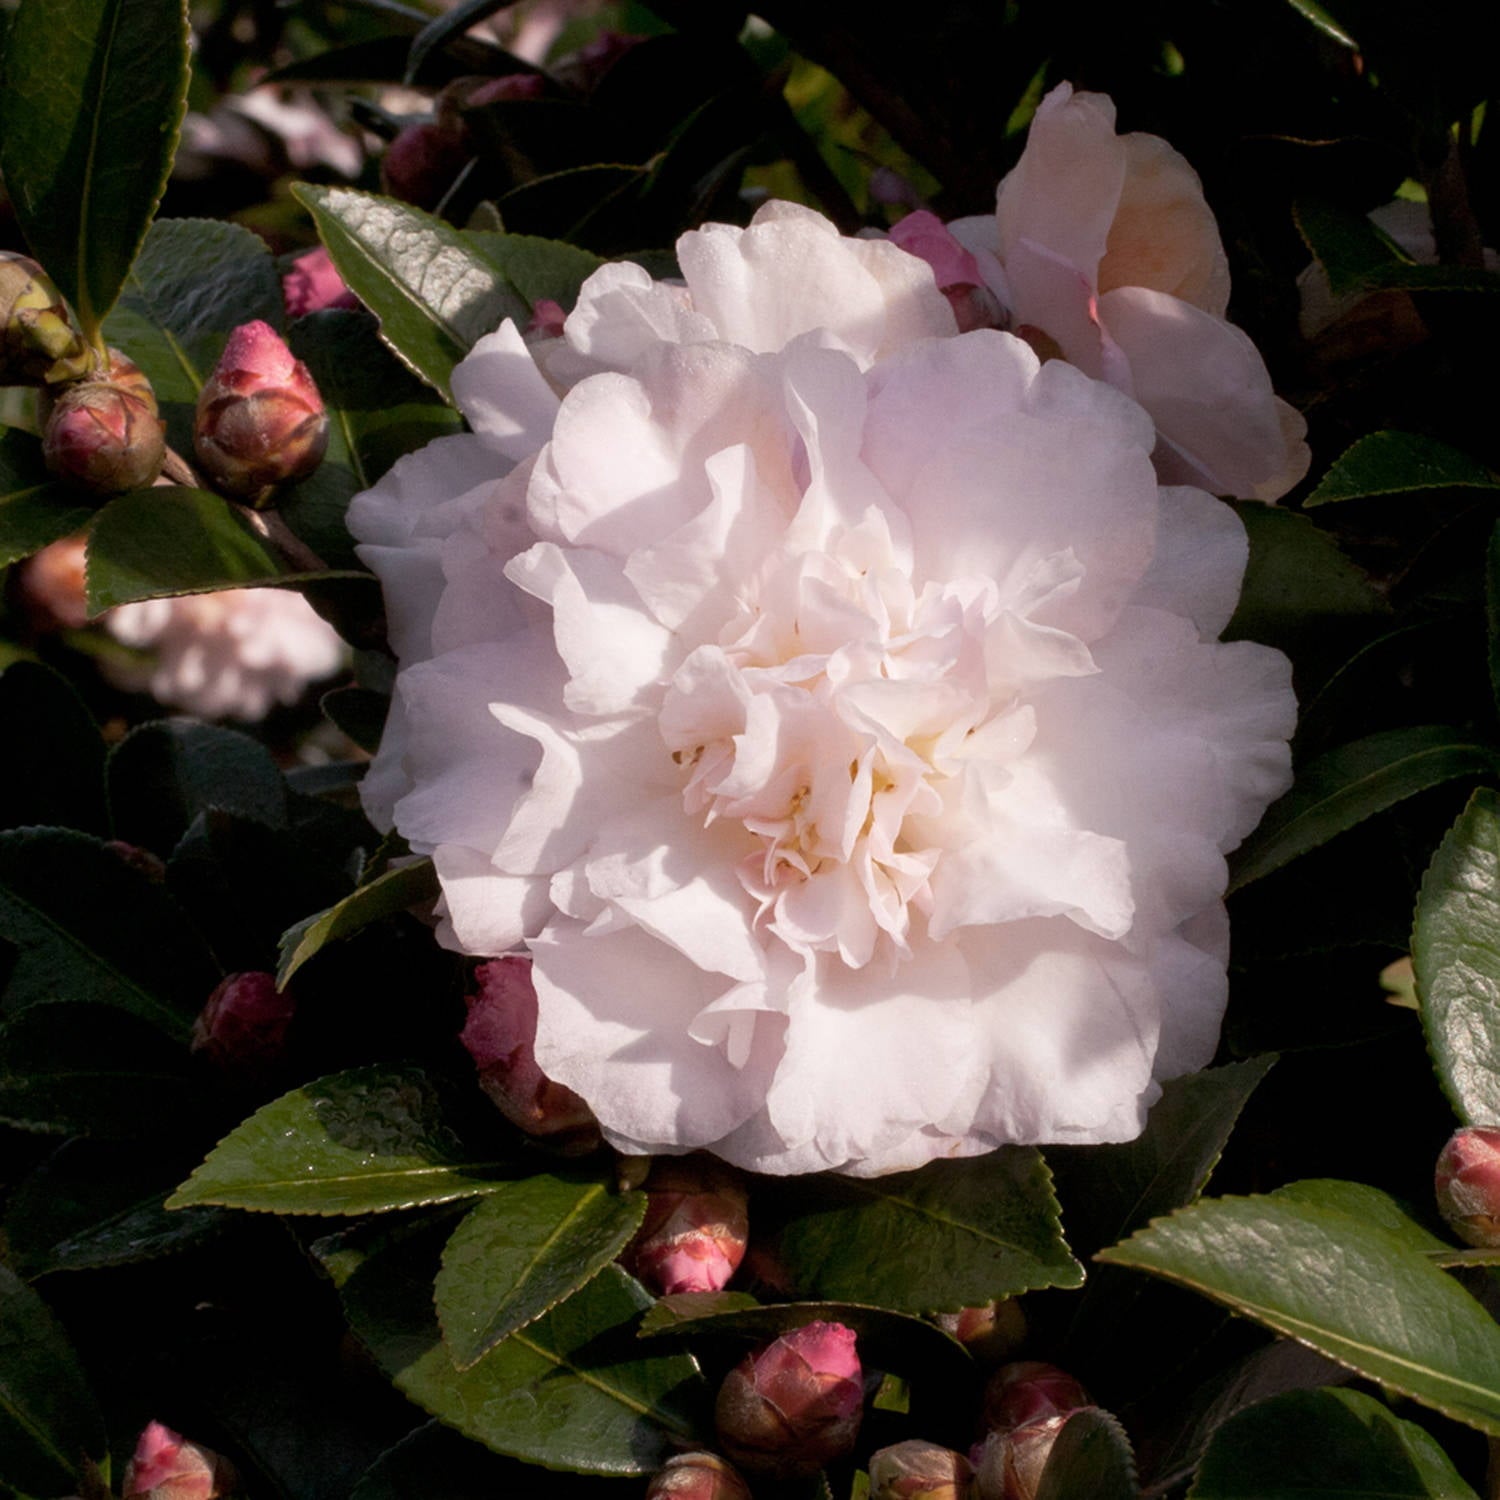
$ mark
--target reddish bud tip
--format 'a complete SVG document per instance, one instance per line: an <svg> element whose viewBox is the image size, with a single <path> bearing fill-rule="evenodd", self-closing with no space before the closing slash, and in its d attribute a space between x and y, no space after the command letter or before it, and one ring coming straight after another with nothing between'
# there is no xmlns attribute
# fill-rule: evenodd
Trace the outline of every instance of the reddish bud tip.
<svg viewBox="0 0 1500 1500"><path fill-rule="evenodd" d="M288 318L295 319L323 309L357 309L360 302L343 281L326 249L319 247L296 258L282 277L283 298Z"/></svg>
<svg viewBox="0 0 1500 1500"><path fill-rule="evenodd" d="M983 1403L983 1422L987 1430L1002 1432L1090 1404L1090 1399L1079 1382L1060 1368L1043 1362L1025 1361L1005 1365L995 1372L986 1386Z"/></svg>
<svg viewBox="0 0 1500 1500"><path fill-rule="evenodd" d="M693 1452L674 1456L654 1475L648 1487L646 1500L751 1500L751 1493L744 1479L727 1463L715 1454L703 1452Z"/></svg>
<svg viewBox="0 0 1500 1500"><path fill-rule="evenodd" d="M540 299L534 303L531 317L524 331L526 339L562 337L567 314L560 304L551 299Z"/></svg>
<svg viewBox="0 0 1500 1500"><path fill-rule="evenodd" d="M510 1121L529 1134L546 1138L572 1155L592 1150L599 1141L597 1122L588 1106L571 1090L548 1079L537 1064L534 1051L538 1011L529 958L510 957L481 964L476 971L479 990L465 998L469 1016L459 1038L475 1061L481 1086Z"/></svg>
<svg viewBox="0 0 1500 1500"><path fill-rule="evenodd" d="M252 1077L274 1068L283 1055L288 1030L296 1007L291 994L277 990L275 975L263 972L247 972L230 975L215 988L194 1024L191 1048L224 1070Z"/></svg>
<svg viewBox="0 0 1500 1500"><path fill-rule="evenodd" d="M720 1291L728 1282L744 1257L749 1231L747 1194L730 1169L708 1159L659 1159L647 1180L648 1208L642 1226L621 1260L656 1295Z"/></svg>
<svg viewBox="0 0 1500 1500"><path fill-rule="evenodd" d="M277 486L309 476L321 461L327 443L328 421L321 395L305 365L296 360L280 336L264 322L257 320L235 328L215 369L200 394L195 417L194 444L199 463L221 491L259 505Z"/></svg>
<svg viewBox="0 0 1500 1500"><path fill-rule="evenodd" d="M940 1327L965 1346L976 1359L986 1363L998 1363L1016 1350L1024 1340L1026 1333L1025 1317L1018 1301L1013 1298L962 1309L956 1313L938 1315L935 1320Z"/></svg>
<svg viewBox="0 0 1500 1500"><path fill-rule="evenodd" d="M1446 1222L1458 1237L1471 1246L1483 1248L1500 1247L1500 1127L1469 1127L1456 1131L1442 1151L1436 1164L1435 1187L1438 1207Z"/></svg>
<svg viewBox="0 0 1500 1500"><path fill-rule="evenodd" d="M744 1361L727 1375L716 1401L715 1420L722 1447L745 1470L778 1478L792 1478L810 1474L852 1450L861 1419L863 1399L862 1374L853 1331L838 1323L814 1322L788 1332Z"/></svg>
<svg viewBox="0 0 1500 1500"><path fill-rule="evenodd" d="M127 1468L121 1500L215 1500L230 1493L236 1482L234 1471L224 1458L185 1439L160 1423L152 1422L142 1432L133 1457Z"/></svg>
<svg viewBox="0 0 1500 1500"><path fill-rule="evenodd" d="M167 868L165 862L153 852L122 840L110 840L104 845L126 865L140 874L153 884L164 885L167 878Z"/></svg>
<svg viewBox="0 0 1500 1500"><path fill-rule="evenodd" d="M963 1500L970 1492L974 1469L962 1454L923 1440L910 1440L877 1451L871 1457L868 1467L870 1482L870 1500Z"/></svg>

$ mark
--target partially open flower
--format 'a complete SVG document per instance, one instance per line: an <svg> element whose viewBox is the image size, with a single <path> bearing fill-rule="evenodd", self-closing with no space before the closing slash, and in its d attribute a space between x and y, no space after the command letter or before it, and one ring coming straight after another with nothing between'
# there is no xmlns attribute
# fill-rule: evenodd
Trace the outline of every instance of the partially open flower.
<svg viewBox="0 0 1500 1500"><path fill-rule="evenodd" d="M1008 1431L991 1433L978 1452L976 1464L976 1489L979 1500L1034 1500L1050 1455L1068 1415L1061 1413L1038 1419Z"/></svg>
<svg viewBox="0 0 1500 1500"><path fill-rule="evenodd" d="M478 991L466 997L468 1016L460 1038L479 1070L480 1085L506 1117L529 1134L551 1140L553 1144L578 1153L593 1149L599 1141L596 1121L587 1106L573 1091L547 1078L537 1064L533 1048L538 1014L529 959L507 958L480 965L476 972Z"/></svg>
<svg viewBox="0 0 1500 1500"><path fill-rule="evenodd" d="M278 486L308 476L320 463L328 441L328 419L320 393L306 366L294 358L282 338L266 323L256 320L235 329L197 401L193 443L199 462L220 491L261 505Z"/></svg>
<svg viewBox="0 0 1500 1500"><path fill-rule="evenodd" d="M14 252L0 251L0 385L57 383L72 380L89 372L94 366L94 355L72 320L60 292L36 261Z"/></svg>
<svg viewBox="0 0 1500 1500"><path fill-rule="evenodd" d="M814 1322L789 1331L742 1362L726 1376L716 1401L715 1420L721 1444L734 1462L751 1473L784 1479L810 1474L852 1449L860 1424L863 1399L862 1374L853 1331L838 1323Z"/></svg>
<svg viewBox="0 0 1500 1500"><path fill-rule="evenodd" d="M122 1500L216 1500L231 1493L237 1481L234 1469L224 1458L185 1439L159 1422L152 1421L142 1432L133 1457L127 1468L122 1489Z"/></svg>
<svg viewBox="0 0 1500 1500"><path fill-rule="evenodd" d="M165 456L165 430L149 380L131 360L111 349L109 370L65 386L50 404L43 427L43 457L50 472L96 496L102 497L151 485L160 472Z"/></svg>
<svg viewBox="0 0 1500 1500"><path fill-rule="evenodd" d="M296 1004L290 992L278 990L275 975L265 972L246 972L228 975L213 991L193 1027L191 1047L226 1072L251 1077L267 1073L281 1060Z"/></svg>
<svg viewBox="0 0 1500 1500"><path fill-rule="evenodd" d="M634 1274L656 1295L722 1290L744 1257L749 1231L747 1196L735 1173L708 1158L658 1158L646 1183L648 1209L640 1230L622 1258Z"/></svg>
<svg viewBox="0 0 1500 1500"><path fill-rule="evenodd" d="M751 1493L744 1479L726 1462L715 1454L704 1452L692 1452L672 1456L651 1479L645 1500L751 1500Z"/></svg>
<svg viewBox="0 0 1500 1500"><path fill-rule="evenodd" d="M876 1451L869 1460L870 1500L964 1500L971 1492L973 1470L968 1460L958 1453L923 1440L910 1440Z"/></svg>
<svg viewBox="0 0 1500 1500"><path fill-rule="evenodd" d="M1438 1208L1453 1232L1471 1246L1486 1248L1500 1247L1500 1127L1466 1127L1454 1133L1437 1160L1435 1184Z"/></svg>

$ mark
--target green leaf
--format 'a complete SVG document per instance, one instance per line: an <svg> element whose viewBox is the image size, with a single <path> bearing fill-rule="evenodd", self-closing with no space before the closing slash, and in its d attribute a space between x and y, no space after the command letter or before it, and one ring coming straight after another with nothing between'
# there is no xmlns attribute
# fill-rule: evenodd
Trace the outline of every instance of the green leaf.
<svg viewBox="0 0 1500 1500"><path fill-rule="evenodd" d="M104 324L106 340L132 358L150 379L174 449L191 460L194 412L199 393L220 357L229 334L240 325L258 318L280 332L284 322L283 298L275 264L263 240L246 228L220 221L173 219L154 223L127 278L119 301Z"/></svg>
<svg viewBox="0 0 1500 1500"><path fill-rule="evenodd" d="M1337 459L1304 504L1309 507L1348 500L1456 488L1500 491L1500 482L1478 461L1449 445L1418 435L1391 430L1374 433L1358 440Z"/></svg>
<svg viewBox="0 0 1500 1500"><path fill-rule="evenodd" d="M93 339L117 296L153 216L170 172L186 101L189 69L187 0L26 0L12 21L0 91L0 171L31 249L75 308L86 335Z"/></svg>
<svg viewBox="0 0 1500 1500"><path fill-rule="evenodd" d="M1478 1500L1434 1439L1419 1425L1398 1419L1380 1401L1358 1391L1330 1388L1287 1392L1259 1402L1235 1414L1214 1434L1189 1494L1191 1500L1385 1500Z"/></svg>
<svg viewBox="0 0 1500 1500"><path fill-rule="evenodd" d="M1492 697L1500 708L1500 521L1490 533L1486 554L1485 578L1486 617L1488 640L1488 660Z"/></svg>
<svg viewBox="0 0 1500 1500"><path fill-rule="evenodd" d="M1116 1417L1099 1408L1086 1407L1072 1412L1064 1422L1049 1453L1035 1495L1035 1500L1078 1500L1086 1495L1091 1500L1135 1500L1138 1494L1133 1453L1128 1438Z"/></svg>
<svg viewBox="0 0 1500 1500"><path fill-rule="evenodd" d="M80 502L72 489L52 479L44 467L40 439L18 429L8 428L0 432L0 567L8 566L77 531L92 519L94 507Z"/></svg>
<svg viewBox="0 0 1500 1500"><path fill-rule="evenodd" d="M542 1173L505 1184L469 1212L447 1243L434 1288L435 1309L454 1365L466 1371L510 1334L529 1324L569 1296L617 1256L642 1224L648 1200L643 1192L616 1193L600 1181Z"/></svg>
<svg viewBox="0 0 1500 1500"><path fill-rule="evenodd" d="M659 1299L641 1321L639 1337L720 1335L767 1342L790 1330L817 1321L841 1323L855 1331L863 1357L878 1368L908 1371L925 1386L941 1379L957 1385L973 1382L973 1361L963 1346L929 1321L883 1308L845 1302L805 1301L761 1305L754 1297L738 1292L676 1294Z"/></svg>
<svg viewBox="0 0 1500 1500"><path fill-rule="evenodd" d="M263 584L283 578L283 570L270 552L219 496L194 489L159 486L126 494L112 501L99 515L89 536L87 559L87 601L91 615L134 600Z"/></svg>
<svg viewBox="0 0 1500 1500"><path fill-rule="evenodd" d="M185 1039L195 1016L221 976L204 943L166 893L96 839L67 830L27 828L0 833L0 935L19 949L5 1000L11 1008L52 1000L80 1000L115 1006L148 1020L174 1037Z"/></svg>
<svg viewBox="0 0 1500 1500"><path fill-rule="evenodd" d="M606 262L587 250L565 242L526 235L470 230L465 232L465 238L505 273L522 298L531 306L544 299L553 300L571 312L583 282Z"/></svg>
<svg viewBox="0 0 1500 1500"><path fill-rule="evenodd" d="M299 183L293 194L310 209L327 250L344 280L380 320L382 336L406 365L451 401L451 370L481 336L494 330L506 316L519 319L523 326L531 312L501 270L472 247L460 232L439 219L393 199L342 188L324 188Z"/></svg>
<svg viewBox="0 0 1500 1500"><path fill-rule="evenodd" d="M162 1202L171 1184L155 1154L145 1155L136 1146L88 1140L68 1141L15 1187L2 1226L13 1265L28 1278L55 1272L140 1263L198 1247L220 1234L233 1217L226 1211L207 1207L168 1213Z"/></svg>
<svg viewBox="0 0 1500 1500"><path fill-rule="evenodd" d="M1500 794L1485 788L1477 792L1438 849L1422 881L1414 926L1412 956L1424 1030L1440 1083L1463 1123L1489 1125L1500 1119L1500 882Z"/></svg>
<svg viewBox="0 0 1500 1500"><path fill-rule="evenodd" d="M80 1488L86 1460L102 1463L107 1453L102 1421L68 1338L42 1299L10 1270L0 1264L0 1483L34 1496L49 1497Z"/></svg>
<svg viewBox="0 0 1500 1500"><path fill-rule="evenodd" d="M1500 290L1500 277L1489 271L1449 266L1415 264L1409 254L1377 228L1367 216L1327 199L1298 199L1293 212L1303 240L1323 266L1335 298L1354 292L1393 289L1419 292L1494 293Z"/></svg>
<svg viewBox="0 0 1500 1500"><path fill-rule="evenodd" d="M468 1149L458 1136L434 1083L418 1068L389 1066L353 1069L309 1083L262 1107L226 1137L168 1201L169 1208L208 1204L279 1213L325 1215L379 1212L483 1195L497 1190L510 1163Z"/></svg>
<svg viewBox="0 0 1500 1500"><path fill-rule="evenodd" d="M515 0L459 0L450 10L427 23L412 41L404 80L409 84L420 75L424 63L431 54L442 49L449 41L457 39L475 25L513 4Z"/></svg>
<svg viewBox="0 0 1500 1500"><path fill-rule="evenodd" d="M1315 0L1289 0L1290 4L1320 31L1341 45L1355 51L1359 50L1359 45L1355 39L1339 25L1324 7Z"/></svg>
<svg viewBox="0 0 1500 1500"><path fill-rule="evenodd" d="M389 869L333 906L288 929L282 936L277 981L283 989L294 974L327 944L358 932L372 923L417 904L433 900L440 891L430 858Z"/></svg>
<svg viewBox="0 0 1500 1500"><path fill-rule="evenodd" d="M358 686L334 688L323 695L319 703L321 711L338 729L363 750L373 755L379 747L390 706L390 695Z"/></svg>
<svg viewBox="0 0 1500 1500"><path fill-rule="evenodd" d="M37 663L19 661L0 672L0 725L27 726L27 733L11 733L0 738L0 829L28 825L59 825L102 834L108 829L103 797L104 746L97 726L73 687L59 673Z"/></svg>
<svg viewBox="0 0 1500 1500"><path fill-rule="evenodd" d="M1464 730L1443 726L1421 726L1379 732L1339 747L1316 758L1299 772L1294 787L1270 807L1260 825L1232 857L1230 891L1242 888L1408 797L1455 779L1500 773L1500 751Z"/></svg>
<svg viewBox="0 0 1500 1500"><path fill-rule="evenodd" d="M1500 1327L1462 1287L1414 1247L1409 1234L1290 1192L1257 1197L1205 1200L1158 1221L1096 1257L1103 1262L1147 1271L1198 1291L1237 1312L1308 1345L1364 1375L1491 1435L1500 1435Z"/></svg>
<svg viewBox="0 0 1500 1500"><path fill-rule="evenodd" d="M904 1312L953 1310L1047 1286L1081 1286L1084 1274L1062 1239L1049 1171L1034 1148L1005 1147L978 1158L935 1162L919 1171L866 1180L819 1176L814 1187L787 1184L794 1207L812 1192L808 1213L793 1217L781 1235L779 1256L795 1288L816 1298L868 1303Z"/></svg>
<svg viewBox="0 0 1500 1500"><path fill-rule="evenodd" d="M672 1448L703 1441L698 1408L704 1393L695 1362L685 1355L644 1353L632 1335L640 1314L652 1303L649 1295L617 1266L607 1266L573 1296L503 1342L467 1371L456 1370L441 1339L431 1303L435 1244L429 1236L412 1236L372 1253L350 1272L347 1264L337 1271L345 1312L357 1336L401 1391L442 1422L498 1452L545 1466L597 1474L638 1475L652 1472Z"/></svg>
<svg viewBox="0 0 1500 1500"><path fill-rule="evenodd" d="M1093 1248L1115 1242L1155 1217L1192 1202L1201 1193L1248 1098L1277 1060L1272 1054L1167 1081L1141 1135L1129 1143L1086 1147L1052 1147L1045 1154L1055 1177L1069 1236L1075 1246Z"/></svg>
<svg viewBox="0 0 1500 1500"><path fill-rule="evenodd" d="M39 1004L24 1009L0 1029L0 1120L24 1129L65 1134L88 1134L114 1139L179 1133L204 1111L206 1099L184 1049L147 1022L107 1006L58 1002Z"/></svg>
<svg viewBox="0 0 1500 1500"><path fill-rule="evenodd" d="M212 808L277 829L287 825L287 791L285 782L268 749L249 736L235 730L184 719L154 720L137 727L110 750L107 773L110 805L116 837L168 856L196 817Z"/></svg>
<svg viewBox="0 0 1500 1500"><path fill-rule="evenodd" d="M378 322L366 312L326 309L294 322L289 341L293 354L306 363L322 395L329 415L329 442L322 464L307 478L280 493L276 504L283 521L322 558L338 567L358 566L344 519L351 496L377 482L401 456L462 428L461 417L404 367L380 338Z"/></svg>

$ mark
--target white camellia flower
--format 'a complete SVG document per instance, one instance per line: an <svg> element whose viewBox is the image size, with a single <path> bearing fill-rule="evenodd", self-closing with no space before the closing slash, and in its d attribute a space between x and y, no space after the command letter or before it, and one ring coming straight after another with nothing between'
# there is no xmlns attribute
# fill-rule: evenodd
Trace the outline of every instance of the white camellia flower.
<svg viewBox="0 0 1500 1500"><path fill-rule="evenodd" d="M391 723L364 790L369 813L433 857L443 888L440 937L471 954L532 954L540 1067L587 1100L613 1144L635 1154L707 1149L752 1170L878 1174L1012 1142L1125 1140L1137 1134L1160 1083L1212 1058L1226 992L1225 856L1288 783L1293 704L1286 659L1266 647L1216 641L1236 602L1247 543L1233 511L1198 490L1157 486L1152 420L1121 392L992 329L960 334L927 265L887 242L844 238L811 211L773 203L745 230L712 224L678 242L685 287L611 264L589 279L560 339L529 349L511 324L480 342L453 379L473 431L407 456L349 512L364 559L382 575L401 673Z"/></svg>
<svg viewBox="0 0 1500 1500"><path fill-rule="evenodd" d="M296 592L274 588L230 590L141 601L115 607L102 618L103 627L122 644L154 652L154 662L144 669L108 662L105 669L125 688L147 691L161 703L207 718L231 717L246 721L260 720L277 704L294 704L309 684L339 671L347 659L347 649L335 630Z"/></svg>

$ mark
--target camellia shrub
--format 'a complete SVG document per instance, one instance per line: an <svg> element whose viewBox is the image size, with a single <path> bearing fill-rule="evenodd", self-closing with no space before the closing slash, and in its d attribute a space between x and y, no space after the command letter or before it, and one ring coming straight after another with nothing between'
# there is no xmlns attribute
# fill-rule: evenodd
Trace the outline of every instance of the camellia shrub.
<svg viewBox="0 0 1500 1500"><path fill-rule="evenodd" d="M504 1494L711 1500L1263 1500L1267 1495L1489 1497L1500 1482L1500 644L1500 458L1486 369L1500 298L1500 139L1477 7L1398 15L1365 0L881 6L713 0L0 0L0 1500L478 1500Z"/></svg>

